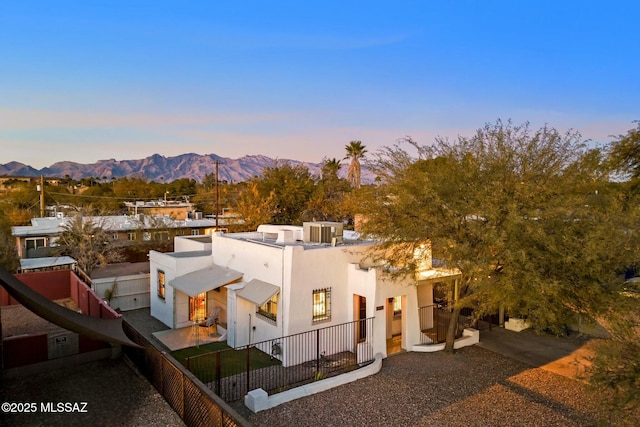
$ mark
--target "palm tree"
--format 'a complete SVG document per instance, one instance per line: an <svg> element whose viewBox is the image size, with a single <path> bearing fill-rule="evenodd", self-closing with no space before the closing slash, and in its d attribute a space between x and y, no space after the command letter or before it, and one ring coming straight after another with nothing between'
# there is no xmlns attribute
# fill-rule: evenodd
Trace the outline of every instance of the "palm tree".
<svg viewBox="0 0 640 427"><path fill-rule="evenodd" d="M325 180L333 178L338 178L338 173L341 167L341 161L334 158L330 159L324 158L322 166L322 179Z"/></svg>
<svg viewBox="0 0 640 427"><path fill-rule="evenodd" d="M365 157L364 156L367 151L361 141L352 141L345 147L347 154L346 159L350 159L350 163L347 174L347 181L351 184L352 188L360 188L361 172L360 159Z"/></svg>

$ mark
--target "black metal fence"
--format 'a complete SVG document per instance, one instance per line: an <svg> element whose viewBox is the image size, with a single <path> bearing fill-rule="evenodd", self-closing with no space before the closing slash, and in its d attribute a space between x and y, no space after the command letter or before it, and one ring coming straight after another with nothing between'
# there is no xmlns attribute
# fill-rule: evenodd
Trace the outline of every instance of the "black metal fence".
<svg viewBox="0 0 640 427"><path fill-rule="evenodd" d="M419 307L419 317L421 333L421 344L426 344L433 343L433 344L445 342L450 321L453 316L453 312L439 304ZM470 327L472 323L470 315L461 313L458 318L457 328L456 329L455 338L462 337L462 332L465 328Z"/></svg>
<svg viewBox="0 0 640 427"><path fill-rule="evenodd" d="M270 394L276 393L318 380L350 371L370 363L374 360L373 347L373 318L365 319L260 342L240 347L189 357L185 363L187 368L227 403L242 399L250 390L261 388Z"/></svg>
<svg viewBox="0 0 640 427"><path fill-rule="evenodd" d="M250 427L249 423L231 408L174 359L160 351L125 321L123 327L128 335L134 342L143 347L142 349L123 346L123 352L149 380L177 414L181 417L187 426Z"/></svg>

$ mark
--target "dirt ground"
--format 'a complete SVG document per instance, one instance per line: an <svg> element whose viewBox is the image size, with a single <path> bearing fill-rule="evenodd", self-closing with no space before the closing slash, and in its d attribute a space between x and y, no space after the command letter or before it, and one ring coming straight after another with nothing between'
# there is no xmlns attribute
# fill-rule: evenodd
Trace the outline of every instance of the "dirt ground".
<svg viewBox="0 0 640 427"><path fill-rule="evenodd" d="M0 400L4 403L14 403L15 412L6 412L5 406L0 414L0 426L76 426L80 427L117 426L185 426L180 418L144 377L139 376L125 364L122 359L100 361L38 375L11 380L5 380L0 391ZM63 412L46 412L46 409L57 408L57 403L70 403L68 412L63 404ZM24 404L28 404L36 411L30 413L24 412ZM18 412L18 404L23 404ZM83 409L87 412L77 412ZM75 409L73 404L78 404Z"/></svg>

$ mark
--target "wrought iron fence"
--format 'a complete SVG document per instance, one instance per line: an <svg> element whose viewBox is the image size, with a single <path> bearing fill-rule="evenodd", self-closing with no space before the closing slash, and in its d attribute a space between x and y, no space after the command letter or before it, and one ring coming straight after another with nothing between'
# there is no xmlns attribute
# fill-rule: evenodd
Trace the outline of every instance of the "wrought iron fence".
<svg viewBox="0 0 640 427"><path fill-rule="evenodd" d="M453 314L448 308L445 308L441 305L437 304L419 308L419 317L421 333L421 344L440 343L445 342L448 328ZM455 338L461 337L464 329L471 326L471 317L461 313L458 318L457 329L456 327Z"/></svg>
<svg viewBox="0 0 640 427"><path fill-rule="evenodd" d="M250 427L249 423L231 408L174 359L160 351L125 321L123 326L127 334L134 342L143 347L142 349L123 346L123 352L149 380L177 414L181 417L187 426Z"/></svg>
<svg viewBox="0 0 640 427"><path fill-rule="evenodd" d="M373 347L373 317L361 320L350 322L235 348L189 357L185 363L187 368L227 403L242 399L250 390L261 388L270 395L311 382L350 371L370 363L374 360Z"/></svg>

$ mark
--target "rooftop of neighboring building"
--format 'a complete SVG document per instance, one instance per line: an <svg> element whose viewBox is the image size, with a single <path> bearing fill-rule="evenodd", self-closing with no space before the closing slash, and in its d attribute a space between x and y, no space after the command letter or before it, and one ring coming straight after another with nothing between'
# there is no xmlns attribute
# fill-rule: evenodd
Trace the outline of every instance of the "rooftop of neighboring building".
<svg viewBox="0 0 640 427"><path fill-rule="evenodd" d="M212 228L216 227L216 221L209 219L193 219L177 220L172 218L168 215L145 215L140 214L136 215L98 216L86 216L85 219L91 221L109 231L130 231L144 229L175 228ZM22 237L56 235L60 234L63 231L64 227L72 218L67 216L60 215L56 217L32 218L30 226L16 226L12 227L12 234L16 237ZM219 226L228 225L228 221L223 218L219 218L218 223Z"/></svg>
<svg viewBox="0 0 640 427"><path fill-rule="evenodd" d="M145 262L130 262L109 264L104 267L98 268L92 271L91 276L92 279L101 279L106 278L128 276L149 274L150 270L149 261Z"/></svg>

